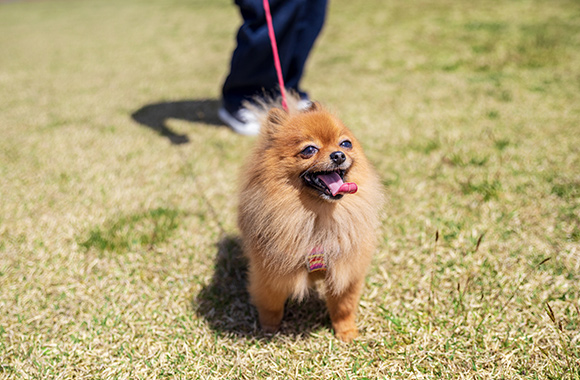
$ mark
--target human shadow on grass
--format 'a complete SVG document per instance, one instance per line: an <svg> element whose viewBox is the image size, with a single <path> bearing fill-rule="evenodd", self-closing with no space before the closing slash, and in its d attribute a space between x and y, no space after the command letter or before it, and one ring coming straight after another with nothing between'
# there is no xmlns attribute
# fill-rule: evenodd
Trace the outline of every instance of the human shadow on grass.
<svg viewBox="0 0 580 380"><path fill-rule="evenodd" d="M192 300L192 305L198 314L208 322L211 329L221 334L231 334L249 339L254 338L268 338L272 336L260 331L257 312L250 302L250 298L247 289L247 261L242 255L241 242L239 237L227 236L217 243L214 274L210 283L203 287L197 297ZM292 301L287 302L281 328L278 334L294 337L304 337L321 328L330 328L331 325L325 302L312 293L306 300L300 303Z"/></svg>
<svg viewBox="0 0 580 380"><path fill-rule="evenodd" d="M220 101L216 99L196 99L188 100L165 102L161 102L145 105L131 115L132 119L142 125L155 131L161 136L168 138L171 144L176 145L186 144L190 142L189 137L185 134L178 134L167 126L167 119L177 119L191 122L202 123L215 126L225 126L216 115L220 106Z"/></svg>

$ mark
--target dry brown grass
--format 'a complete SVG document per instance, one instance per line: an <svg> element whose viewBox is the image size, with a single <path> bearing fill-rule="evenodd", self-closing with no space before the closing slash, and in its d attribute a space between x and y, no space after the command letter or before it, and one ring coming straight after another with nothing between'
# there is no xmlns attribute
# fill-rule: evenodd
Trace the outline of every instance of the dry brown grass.
<svg viewBox="0 0 580 380"><path fill-rule="evenodd" d="M354 131L378 169L390 198L384 213L380 245L367 280L359 317L362 338L347 346L334 339L323 304L314 297L304 304L289 304L281 333L269 338L260 333L245 288L245 263L241 260L235 223L236 173L253 142L218 125L215 116L220 84L226 72L238 18L231 2L224 0L122 1L0 1L0 378L383 378L580 379L580 132L580 5L572 0L460 2L446 1L331 1L328 23L311 60L305 84L314 97L335 110Z"/></svg>

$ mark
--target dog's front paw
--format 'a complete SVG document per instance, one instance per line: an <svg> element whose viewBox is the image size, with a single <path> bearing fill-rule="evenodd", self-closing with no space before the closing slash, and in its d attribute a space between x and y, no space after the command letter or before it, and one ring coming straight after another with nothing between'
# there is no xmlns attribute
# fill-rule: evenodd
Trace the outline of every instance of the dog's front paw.
<svg viewBox="0 0 580 380"><path fill-rule="evenodd" d="M265 333L274 333L278 331L281 325L281 321L283 316L283 310L273 310L259 309L259 318L262 329Z"/></svg>
<svg viewBox="0 0 580 380"><path fill-rule="evenodd" d="M262 329L265 333L272 334L276 333L280 328L280 324L261 324Z"/></svg>
<svg viewBox="0 0 580 380"><path fill-rule="evenodd" d="M349 343L358 336L358 329L356 328L350 328L352 329L340 330L335 331L335 334L338 339L344 342Z"/></svg>

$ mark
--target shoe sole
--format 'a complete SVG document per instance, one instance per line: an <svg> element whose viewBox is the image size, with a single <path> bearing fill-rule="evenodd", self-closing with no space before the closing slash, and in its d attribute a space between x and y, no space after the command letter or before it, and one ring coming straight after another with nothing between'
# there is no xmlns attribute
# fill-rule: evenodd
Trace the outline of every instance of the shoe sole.
<svg viewBox="0 0 580 380"><path fill-rule="evenodd" d="M260 128L259 123L243 123L239 121L230 114L226 109L222 107L218 111L218 116L221 121L228 126L235 132L242 135L253 136L258 135Z"/></svg>

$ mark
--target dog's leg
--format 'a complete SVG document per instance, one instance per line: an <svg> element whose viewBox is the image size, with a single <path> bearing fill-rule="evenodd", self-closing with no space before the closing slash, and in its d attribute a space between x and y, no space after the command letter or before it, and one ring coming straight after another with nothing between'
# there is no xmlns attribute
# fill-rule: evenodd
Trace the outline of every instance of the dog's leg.
<svg viewBox="0 0 580 380"><path fill-rule="evenodd" d="M363 284L363 280L361 279L347 287L343 293L337 296L330 294L327 295L327 303L333 327L337 338L345 342L350 342L358 336L358 330L355 322L358 305Z"/></svg>
<svg viewBox="0 0 580 380"><path fill-rule="evenodd" d="M284 288L278 286L274 287L268 284L268 279L264 278L255 272L250 270L249 285L249 292L253 303L256 307L258 311L260 324L264 331L270 333L276 332L279 328L283 315L285 302L289 296L289 291L285 291Z"/></svg>

